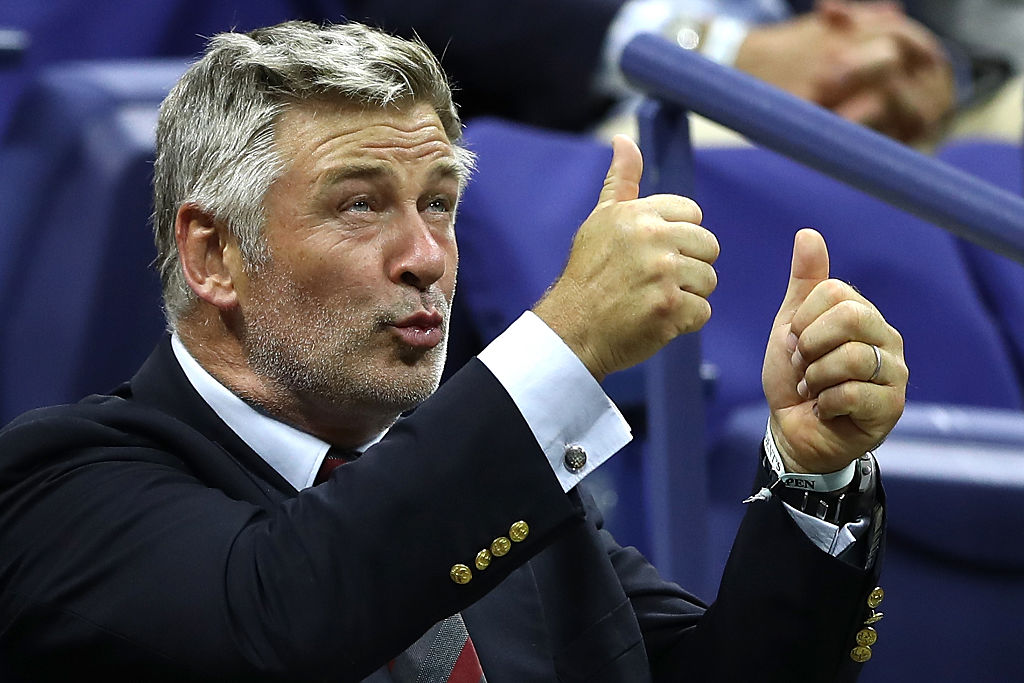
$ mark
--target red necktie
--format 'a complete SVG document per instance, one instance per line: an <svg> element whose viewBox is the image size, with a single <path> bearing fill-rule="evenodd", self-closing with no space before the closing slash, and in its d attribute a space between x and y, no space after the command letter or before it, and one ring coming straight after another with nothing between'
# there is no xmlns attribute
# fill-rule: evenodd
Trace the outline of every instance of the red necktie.
<svg viewBox="0 0 1024 683"><path fill-rule="evenodd" d="M487 683L474 646L460 614L456 613L435 625L416 642L389 664L389 670L396 683L428 682L433 683Z"/></svg>
<svg viewBox="0 0 1024 683"><path fill-rule="evenodd" d="M456 613L432 627L415 643L387 665L396 683L487 683L480 662L461 615ZM332 447L326 455L314 480L314 486L326 482L333 470L359 457L359 451L336 449Z"/></svg>
<svg viewBox="0 0 1024 683"><path fill-rule="evenodd" d="M356 459L362 454L358 451L353 449L339 449L331 446L320 467L314 480L314 486L324 483L335 469L340 466Z"/></svg>

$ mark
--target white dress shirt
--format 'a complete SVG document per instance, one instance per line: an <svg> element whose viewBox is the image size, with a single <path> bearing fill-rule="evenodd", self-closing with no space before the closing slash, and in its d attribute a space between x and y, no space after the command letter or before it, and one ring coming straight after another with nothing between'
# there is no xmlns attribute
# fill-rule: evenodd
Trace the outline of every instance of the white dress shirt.
<svg viewBox="0 0 1024 683"><path fill-rule="evenodd" d="M631 440L631 432L627 422L583 364L551 329L531 312L526 312L478 356L504 387L522 413L564 490L569 490ZM172 350L190 383L221 419L254 451L298 490L311 486L330 444L256 410L217 381L187 351L177 335L172 335ZM586 450L586 464L577 472L570 471L564 464L565 448L576 444ZM363 450L382 438L382 434L358 450Z"/></svg>
<svg viewBox="0 0 1024 683"><path fill-rule="evenodd" d="M479 358L503 386L523 415L564 491L568 491L629 442L632 437L628 423L579 359L550 328L533 313L527 311L479 354ZM255 410L213 377L190 355L176 334L171 338L172 350L190 383L213 410L246 444L298 490L311 486L331 444ZM835 556L855 540L851 531L802 513L786 505L787 510L816 546ZM577 471L568 470L564 461L566 448L572 445L582 447L587 455L586 464ZM384 437L383 433L357 450L364 450Z"/></svg>

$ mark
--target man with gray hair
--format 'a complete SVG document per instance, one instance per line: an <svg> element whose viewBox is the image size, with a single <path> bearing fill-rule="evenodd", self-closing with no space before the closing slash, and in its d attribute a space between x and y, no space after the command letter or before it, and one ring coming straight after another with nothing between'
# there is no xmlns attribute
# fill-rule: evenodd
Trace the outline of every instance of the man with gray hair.
<svg viewBox="0 0 1024 683"><path fill-rule="evenodd" d="M907 376L900 336L854 288L828 277L827 247L814 230L797 233L789 287L770 335L762 379L772 415L764 442L762 488L752 497L718 596L711 608L663 578L636 550L618 546L579 482L630 439L628 426L598 385L607 374L632 366L709 319L718 245L693 201L669 194L640 198L641 151L620 136L596 207L577 234L564 272L542 300L439 389L457 267L454 216L472 164L443 72L425 47L354 24L324 27L292 22L246 34L220 34L166 98L158 125L154 224L170 334L132 379L112 394L30 413L0 431L0 673L5 681L66 680L83 676L110 681L436 681L851 680L871 654L879 544L884 521L871 449L885 437L902 412Z"/></svg>

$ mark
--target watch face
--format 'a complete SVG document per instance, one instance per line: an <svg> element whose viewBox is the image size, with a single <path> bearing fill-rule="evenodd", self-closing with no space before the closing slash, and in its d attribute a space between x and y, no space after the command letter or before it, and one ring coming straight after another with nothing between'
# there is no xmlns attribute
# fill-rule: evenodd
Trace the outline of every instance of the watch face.
<svg viewBox="0 0 1024 683"><path fill-rule="evenodd" d="M677 44L684 49L693 50L698 49L701 43L702 36L695 26L687 25L678 28L674 37Z"/></svg>

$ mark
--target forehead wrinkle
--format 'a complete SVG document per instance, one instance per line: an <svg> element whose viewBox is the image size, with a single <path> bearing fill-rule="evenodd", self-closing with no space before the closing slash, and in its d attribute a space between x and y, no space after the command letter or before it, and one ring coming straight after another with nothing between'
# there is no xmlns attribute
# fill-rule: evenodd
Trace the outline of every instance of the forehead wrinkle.
<svg viewBox="0 0 1024 683"><path fill-rule="evenodd" d="M345 122L349 125L327 131L310 145L310 154L315 157L320 155L324 147L332 146L353 151L365 150L369 151L384 150L414 151L421 147L427 147L427 151L417 152L418 157L429 153L434 146L447 151L451 149L451 144L443 128L435 121L424 119L375 121L365 122L358 115ZM306 125L316 125L316 120L308 120ZM333 153L333 149L328 149L325 154Z"/></svg>
<svg viewBox="0 0 1024 683"><path fill-rule="evenodd" d="M283 146L288 166L294 169L295 162L314 171L316 187L322 190L349 178L397 177L406 163L428 162L431 181L452 175L462 189L468 180L468 169L462 168L454 147L430 108L380 121L375 112L335 110L323 110L318 107L297 107L286 112L276 131L277 144Z"/></svg>
<svg viewBox="0 0 1024 683"><path fill-rule="evenodd" d="M400 134L414 134L420 131L436 130L445 143L451 143L436 111L427 103L414 101L407 106L375 108L329 98L315 98L307 100L301 100L284 109L275 125L275 132L279 138L283 127L296 127L300 129L318 125L325 122L336 121L345 130L339 135L328 135L313 142L310 148L314 152L333 137L344 137L376 128L389 129Z"/></svg>
<svg viewBox="0 0 1024 683"><path fill-rule="evenodd" d="M367 128L351 133L358 138L351 143L342 139L350 134L336 135L318 144L317 149L313 151L311 160L314 168L318 166L327 167L317 175L325 180L320 184L332 184L338 181L356 177L368 178L389 176L395 177L398 170L408 164L415 164L435 158L442 163L450 161L455 165L456 159L450 143L434 138L405 145L395 140L382 140L378 135L365 140Z"/></svg>
<svg viewBox="0 0 1024 683"><path fill-rule="evenodd" d="M451 145L445 140L443 141L432 136L424 140L411 140L412 135L404 137L407 139L388 139L374 138L366 140L358 145L357 152L364 152L375 158L413 162L433 156L444 157L449 157L453 156Z"/></svg>

